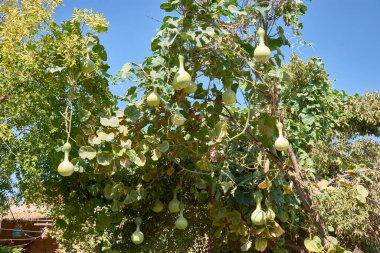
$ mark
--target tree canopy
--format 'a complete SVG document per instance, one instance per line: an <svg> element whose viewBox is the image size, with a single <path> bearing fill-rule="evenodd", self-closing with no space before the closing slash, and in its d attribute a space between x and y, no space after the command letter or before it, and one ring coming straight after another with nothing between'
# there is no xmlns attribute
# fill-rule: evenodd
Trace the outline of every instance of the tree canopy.
<svg viewBox="0 0 380 253"><path fill-rule="evenodd" d="M108 30L109 24L102 14L87 10L75 10L71 18L59 24L52 18L53 10L62 2L51 0L25 1L6 0L0 6L0 169L0 196L3 209L7 207L7 198L48 206L54 225L49 234L59 239L61 252L155 252L238 252L242 251L293 252L348 252L357 246L366 252L376 252L379 243L380 199L379 188L380 146L374 137L380 137L380 98L377 92L351 96L334 88L321 58L315 57L305 61L295 54L286 64L282 49L292 46L289 38L294 36L300 40L303 25L298 17L305 15L307 8L301 1L291 0L254 1L250 0L169 0L161 4L161 9L168 12L151 44L151 52L142 63L127 62L115 77L108 74L107 54L97 35ZM109 86L116 83L129 86L125 96L119 97L110 93ZM70 170L72 163L75 173L67 177L61 176L57 168ZM117 101L126 101L125 107L119 109Z"/></svg>

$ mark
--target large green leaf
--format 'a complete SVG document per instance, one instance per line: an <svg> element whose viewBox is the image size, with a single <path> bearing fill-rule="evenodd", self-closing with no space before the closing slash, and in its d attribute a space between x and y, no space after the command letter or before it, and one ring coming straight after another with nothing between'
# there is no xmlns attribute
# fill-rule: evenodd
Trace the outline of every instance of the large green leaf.
<svg viewBox="0 0 380 253"><path fill-rule="evenodd" d="M96 150L90 146L82 146L81 148L80 146L79 152L79 156L83 159L87 159L91 160L95 158L96 156Z"/></svg>
<svg viewBox="0 0 380 253"><path fill-rule="evenodd" d="M110 164L113 158L112 153L108 151L104 151L97 154L97 160L98 164L99 164L103 166L111 165Z"/></svg>
<svg viewBox="0 0 380 253"><path fill-rule="evenodd" d="M307 238L304 240L304 244L308 251L313 252L322 252L323 248L320 238L316 236L315 235L313 239Z"/></svg>

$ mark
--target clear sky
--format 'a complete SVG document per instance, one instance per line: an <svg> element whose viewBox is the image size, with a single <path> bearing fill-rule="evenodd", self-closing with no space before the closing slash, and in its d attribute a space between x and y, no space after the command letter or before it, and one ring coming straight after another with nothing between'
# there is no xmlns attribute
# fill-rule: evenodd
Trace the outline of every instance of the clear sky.
<svg viewBox="0 0 380 253"><path fill-rule="evenodd" d="M314 44L313 47L294 48L295 52L301 54L304 59L317 55L323 59L330 77L335 80L334 87L340 90L344 90L350 94L358 93L362 94L368 91L380 91L380 16L378 12L380 8L380 0L315 0L307 3L309 9L306 15L302 20L304 24L303 39ZM101 36L101 40L108 53L108 62L111 67L110 74L115 74L125 62L141 62L145 56L150 55L150 42L160 25L160 21L165 14L159 7L161 0L64 0L64 5L57 10L55 17L59 20L70 18L73 8L87 8L104 13L106 17L110 22L110 30ZM125 87L111 87L114 92L121 94Z"/></svg>

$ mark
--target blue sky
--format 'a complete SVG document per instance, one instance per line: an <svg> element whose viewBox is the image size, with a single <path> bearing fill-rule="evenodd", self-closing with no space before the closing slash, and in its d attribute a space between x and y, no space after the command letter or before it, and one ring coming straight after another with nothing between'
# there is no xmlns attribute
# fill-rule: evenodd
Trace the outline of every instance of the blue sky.
<svg viewBox="0 0 380 253"><path fill-rule="evenodd" d="M380 8L380 0L315 0L307 3L309 9L306 15L302 20L304 24L303 39L314 44L313 47L294 48L294 52L301 54L304 59L317 55L323 59L330 77L335 80L334 87L340 90L344 90L350 94L358 93L362 94L369 91L380 91L380 35L379 31L380 19L378 12ZM145 56L150 55L150 42L160 25L157 20L161 20L165 14L159 7L162 0L64 0L64 5L57 10L55 17L59 20L70 18L73 8L89 8L103 13L110 22L110 30L101 36L101 40L108 53L108 61L111 67L111 74L116 73L126 61L141 62ZM111 89L121 95L125 87L117 86Z"/></svg>

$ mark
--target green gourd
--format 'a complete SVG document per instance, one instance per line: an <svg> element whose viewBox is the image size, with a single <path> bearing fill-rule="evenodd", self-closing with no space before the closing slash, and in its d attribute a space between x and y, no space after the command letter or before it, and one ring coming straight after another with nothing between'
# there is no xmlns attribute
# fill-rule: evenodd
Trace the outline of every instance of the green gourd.
<svg viewBox="0 0 380 253"><path fill-rule="evenodd" d="M286 151L288 148L289 147L289 143L287 139L283 137L282 128L283 130L283 124L280 122L278 122L276 126L277 126L279 135L280 136L276 139L275 144L275 148L279 151Z"/></svg>
<svg viewBox="0 0 380 253"><path fill-rule="evenodd" d="M194 93L197 91L197 86L193 81L192 84L186 87L185 90L185 91L187 94Z"/></svg>
<svg viewBox="0 0 380 253"><path fill-rule="evenodd" d="M256 226L260 226L265 225L266 221L266 214L261 208L261 202L263 198L262 192L258 191L256 193L255 191L255 196L254 196L256 204L256 209L252 212L251 216L251 220L252 224Z"/></svg>
<svg viewBox="0 0 380 253"><path fill-rule="evenodd" d="M94 71L96 67L95 63L88 57L90 56L87 56L84 60L82 67L82 71L85 73L90 73Z"/></svg>
<svg viewBox="0 0 380 253"><path fill-rule="evenodd" d="M256 60L257 61L262 63L267 61L270 59L271 53L270 49L266 46L264 41L265 31L264 29L260 27L257 32L257 33L259 37L259 44L254 51L254 57Z"/></svg>
<svg viewBox="0 0 380 253"><path fill-rule="evenodd" d="M64 154L64 158L63 162L60 163L58 167L58 171L61 176L70 176L73 174L74 170L74 166L69 160L69 153L71 149L71 145L68 142L64 144L63 148Z"/></svg>
<svg viewBox="0 0 380 253"><path fill-rule="evenodd" d="M187 220L183 215L183 204L180 204L180 214L175 223L175 227L180 230L184 230L186 229L188 225L188 221Z"/></svg>
<svg viewBox="0 0 380 253"><path fill-rule="evenodd" d="M180 203L177 198L177 194L178 190L176 189L174 189L173 192L173 199L170 201L168 206L170 213L176 213L180 211Z"/></svg>
<svg viewBox="0 0 380 253"><path fill-rule="evenodd" d="M135 219L136 229L132 234L131 237L132 242L137 245L141 244L144 240L144 235L140 230L140 226L142 222L142 219L139 217L138 217Z"/></svg>
<svg viewBox="0 0 380 253"><path fill-rule="evenodd" d="M173 124L174 125L178 126L182 126L185 123L186 119L180 112L176 112L172 117L171 120Z"/></svg>
<svg viewBox="0 0 380 253"><path fill-rule="evenodd" d="M276 220L275 219L276 216L275 213L271 207L270 206L266 212L266 219L270 221Z"/></svg>
<svg viewBox="0 0 380 253"><path fill-rule="evenodd" d="M268 245L267 239L263 238L259 238L261 237L255 239L255 250L260 251L258 252L262 252L265 251Z"/></svg>
<svg viewBox="0 0 380 253"><path fill-rule="evenodd" d="M162 211L164 207L164 206L160 199L156 199L152 207L152 211L158 213Z"/></svg>
<svg viewBox="0 0 380 253"><path fill-rule="evenodd" d="M157 93L156 88L153 89L155 90L148 95L146 101L147 99L147 104L151 107L155 107L159 106L161 102L161 98L160 97Z"/></svg>
<svg viewBox="0 0 380 253"><path fill-rule="evenodd" d="M189 86L191 83L192 82L190 74L185 70L184 63L184 57L181 55L178 56L180 67L179 65L179 70L175 75L172 84L175 90L180 90L185 88Z"/></svg>
<svg viewBox="0 0 380 253"><path fill-rule="evenodd" d="M232 79L228 79L225 83L225 91L222 96L222 100L225 104L229 105L233 105L236 101L236 94L231 88L233 80Z"/></svg>

